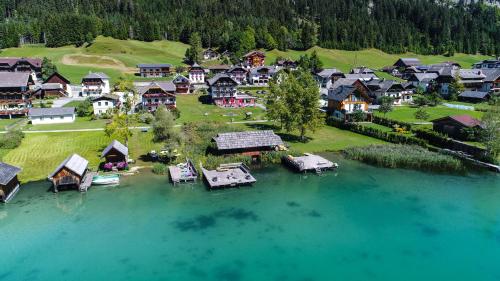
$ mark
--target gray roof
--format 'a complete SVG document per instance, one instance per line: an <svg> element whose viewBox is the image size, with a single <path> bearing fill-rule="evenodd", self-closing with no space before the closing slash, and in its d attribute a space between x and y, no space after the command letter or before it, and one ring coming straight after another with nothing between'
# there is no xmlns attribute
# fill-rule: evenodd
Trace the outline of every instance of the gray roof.
<svg viewBox="0 0 500 281"><path fill-rule="evenodd" d="M407 66L417 66L421 65L421 63L419 59L417 58L401 58L397 61L400 61ZM396 63L397 65L397 62Z"/></svg>
<svg viewBox="0 0 500 281"><path fill-rule="evenodd" d="M224 150L241 149L250 148L269 147L276 146L284 144L281 138L277 135L271 130L266 130L262 131L249 131L241 132L221 133L212 139L216 142L218 150Z"/></svg>
<svg viewBox="0 0 500 281"><path fill-rule="evenodd" d="M141 95L147 92L149 89L157 87L161 88L163 91L168 92L174 92L176 91L176 87L174 83L170 81L166 82L158 82L154 81L149 84L149 85L141 87L138 88L138 91Z"/></svg>
<svg viewBox="0 0 500 281"><path fill-rule="evenodd" d="M470 98L474 98L483 99L489 95L489 93L488 92L474 91L464 91L458 96L461 97Z"/></svg>
<svg viewBox="0 0 500 281"><path fill-rule="evenodd" d="M326 68L328 69L324 69L316 74L318 76L319 76L323 78L329 78L334 74L343 74L342 71L339 70L334 68Z"/></svg>
<svg viewBox="0 0 500 281"><path fill-rule="evenodd" d="M110 150L114 148L115 149L121 153L126 156L128 155L128 148L117 140L113 140L103 151L102 153L102 157L104 157Z"/></svg>
<svg viewBox="0 0 500 281"><path fill-rule="evenodd" d="M29 79L30 77L30 73L26 72L0 72L0 88L9 88L24 87L28 86Z"/></svg>
<svg viewBox="0 0 500 281"><path fill-rule="evenodd" d="M173 66L170 64L139 64L138 63L137 68L169 68Z"/></svg>
<svg viewBox="0 0 500 281"><path fill-rule="evenodd" d="M352 69L351 68L350 74L373 74L374 72L375 71L371 69L363 66L361 67L356 67Z"/></svg>
<svg viewBox="0 0 500 281"><path fill-rule="evenodd" d="M119 101L120 97L116 95L112 94L104 94L104 95L97 97L96 97L92 100L93 102L101 100L108 100Z"/></svg>
<svg viewBox="0 0 500 281"><path fill-rule="evenodd" d="M21 170L20 168L7 164L3 162L0 162L0 184L3 185L7 185Z"/></svg>
<svg viewBox="0 0 500 281"><path fill-rule="evenodd" d="M415 73L410 77L415 77L417 81L423 82L424 81L429 81L437 78L438 76L438 74L436 73Z"/></svg>
<svg viewBox="0 0 500 281"><path fill-rule="evenodd" d="M97 73L90 73L83 78L84 79L109 79L109 75L108 77L105 73L99 72L95 72Z"/></svg>
<svg viewBox="0 0 500 281"><path fill-rule="evenodd" d="M49 177L50 178L54 177L62 168L66 168L78 175L83 176L88 166L88 160L84 159L84 158L77 154L73 154L64 160L54 171Z"/></svg>
<svg viewBox="0 0 500 281"><path fill-rule="evenodd" d="M401 90L404 90L404 87L399 82L392 80L381 80L383 81L377 80L373 80L365 84L371 89L369 90L373 90L376 92L382 93L386 93L387 91L393 87L400 87Z"/></svg>
<svg viewBox="0 0 500 281"><path fill-rule="evenodd" d="M174 85L175 84L178 83L188 83L190 82L189 79L182 75L178 74L173 80Z"/></svg>
<svg viewBox="0 0 500 281"><path fill-rule="evenodd" d="M331 89L335 89L343 85L352 86L358 79L345 78L341 78L339 79L333 83L333 85L329 88Z"/></svg>
<svg viewBox="0 0 500 281"><path fill-rule="evenodd" d="M344 100L356 90L356 87L351 85L342 85L337 88L331 91L329 91L328 98L330 100L338 101L342 101Z"/></svg>
<svg viewBox="0 0 500 281"><path fill-rule="evenodd" d="M258 74L261 71L267 69L270 75L274 75L275 74L277 70L275 66L259 66L261 67L256 67L252 69L251 70L251 74L254 75Z"/></svg>
<svg viewBox="0 0 500 281"><path fill-rule="evenodd" d="M369 73L365 74L345 74L345 77L349 79L359 79L363 80L380 79L375 74L371 73L372 74Z"/></svg>
<svg viewBox="0 0 500 281"><path fill-rule="evenodd" d="M44 90L59 90L63 89L63 88L62 84L58 83L44 83L46 84L42 84L41 88Z"/></svg>
<svg viewBox="0 0 500 281"><path fill-rule="evenodd" d="M482 69L482 72L486 75L486 79L485 77L484 82L491 82L495 81L500 78L500 68L496 68L498 69Z"/></svg>
<svg viewBox="0 0 500 281"><path fill-rule="evenodd" d="M74 107L56 107L54 108L30 108L29 111L28 116L31 117L36 117L55 116L65 116L72 115L76 112Z"/></svg>
<svg viewBox="0 0 500 281"><path fill-rule="evenodd" d="M208 84L211 85L218 81L218 80L222 78L226 78L230 79L236 84L238 84L238 82L236 81L231 77L227 74L223 73L219 73L212 78L208 80Z"/></svg>
<svg viewBox="0 0 500 281"><path fill-rule="evenodd" d="M459 72L460 78L463 79L474 79L481 80L487 77L483 74L481 70L477 69L460 69Z"/></svg>

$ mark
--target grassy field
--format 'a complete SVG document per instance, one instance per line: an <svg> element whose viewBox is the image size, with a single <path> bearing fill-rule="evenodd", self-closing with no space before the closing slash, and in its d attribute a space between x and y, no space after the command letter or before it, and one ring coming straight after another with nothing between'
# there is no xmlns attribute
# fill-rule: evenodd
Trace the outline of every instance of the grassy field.
<svg viewBox="0 0 500 281"><path fill-rule="evenodd" d="M6 129L6 127L10 126L17 122L21 121L21 119L14 118L12 119L0 119L0 131L5 131Z"/></svg>
<svg viewBox="0 0 500 281"><path fill-rule="evenodd" d="M114 81L121 76L141 81L140 77L134 76L135 68L138 63L169 63L175 65L183 65L183 58L188 45L178 42L166 41L144 42L132 40L121 40L99 36L92 45L80 47L68 46L57 48L46 48L40 45L29 45L18 48L11 48L3 50L0 55L4 57L48 57L55 63L59 71L73 83L77 83L90 71L98 71L105 72ZM291 51L284 52L276 50L267 51L266 64L272 64L278 56L297 59L302 55L316 50L325 67L334 67L346 72L354 66L362 65L377 69L393 64L399 57L419 57L424 64L436 63L451 60L459 63L464 67L469 67L473 63L488 57L476 55L457 54L453 57L416 55L411 53L405 54L388 54L376 49L370 49L359 51L349 51L326 49L315 47L305 51ZM378 73L384 78L392 78L389 74Z"/></svg>
<svg viewBox="0 0 500 281"><path fill-rule="evenodd" d="M91 120L90 117L76 117L76 121L72 123L54 124L29 125L23 130L33 130L31 131L40 130L44 131L47 130L65 130L86 129L90 129L103 128L108 121L108 120L103 119Z"/></svg>
<svg viewBox="0 0 500 281"><path fill-rule="evenodd" d="M258 107L236 108L222 108L212 104L204 104L199 101L201 95L177 95L177 107L181 113L180 117L177 121L179 124L193 121L206 120L229 122L234 121L236 122L241 121L247 121L246 115L247 111L252 113L251 120L258 120L265 119L265 111Z"/></svg>
<svg viewBox="0 0 500 281"><path fill-rule="evenodd" d="M395 107L393 111L386 114L386 118L394 119L400 121L412 123L427 122L432 120L450 115L469 115L476 118L480 119L484 113L477 111L463 110L451 108L446 107L441 105L442 106L431 107L427 107L426 110L430 117L426 120L420 120L416 119L414 114L418 109L417 107L405 106ZM376 112L376 114L380 116L385 116L381 113Z"/></svg>
<svg viewBox="0 0 500 281"><path fill-rule="evenodd" d="M24 168L20 175L20 180L24 182L44 179L67 157L73 153L77 153L88 160L91 168L96 169L100 162L99 156L102 151L111 141L103 132L79 132L75 133L67 133L27 134L20 147L9 151L4 151L2 161ZM140 156L148 152L153 149L157 149L161 146L151 142L152 134L136 131L130 141L130 156L134 159L140 159Z"/></svg>

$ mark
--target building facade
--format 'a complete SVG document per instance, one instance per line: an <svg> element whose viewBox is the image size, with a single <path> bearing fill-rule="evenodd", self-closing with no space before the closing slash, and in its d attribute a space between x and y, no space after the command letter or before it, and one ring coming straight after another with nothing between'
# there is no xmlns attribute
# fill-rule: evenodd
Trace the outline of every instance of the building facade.
<svg viewBox="0 0 500 281"><path fill-rule="evenodd" d="M138 64L137 67L139 69L139 73L141 77L166 77L171 74L172 70L172 65L170 64Z"/></svg>
<svg viewBox="0 0 500 281"><path fill-rule="evenodd" d="M255 106L255 97L250 96L245 94L238 93L237 87L239 83L226 74L219 74L214 77L208 81L209 87L209 91L211 95L212 101L217 105L223 107L240 107Z"/></svg>
<svg viewBox="0 0 500 281"><path fill-rule="evenodd" d="M102 73L90 73L82 79L82 89L80 93L80 97L96 97L107 94L110 94L111 89L110 88L110 79L106 74Z"/></svg>
<svg viewBox="0 0 500 281"><path fill-rule="evenodd" d="M176 96L175 94L176 90L176 86L171 82L153 82L149 84L140 88L139 93L142 97L142 107L150 112L154 112L159 106L163 105L169 109L176 108Z"/></svg>
<svg viewBox="0 0 500 281"><path fill-rule="evenodd" d="M188 77L191 84L204 84L205 82L205 72L204 68L199 65L195 63L189 68L188 73Z"/></svg>
<svg viewBox="0 0 500 281"><path fill-rule="evenodd" d="M32 104L33 93L30 87L34 85L33 77L27 72L0 72L0 115L12 117L13 116L26 115Z"/></svg>

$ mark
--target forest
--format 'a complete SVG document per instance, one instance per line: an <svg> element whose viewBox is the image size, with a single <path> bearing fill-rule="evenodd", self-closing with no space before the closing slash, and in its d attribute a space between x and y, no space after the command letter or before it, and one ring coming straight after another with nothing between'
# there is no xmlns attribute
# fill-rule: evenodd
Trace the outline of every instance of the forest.
<svg viewBox="0 0 500 281"><path fill-rule="evenodd" d="M188 43L193 32L199 34L203 47L213 47L240 53L246 49L242 44L248 43L249 35L252 47L284 50L291 49L304 50L316 45L326 48L353 50L376 48L391 53L403 53L409 51L421 54L453 54L457 52L472 54L500 55L500 9L483 3L464 4L460 1L434 0L221 0L0 0L0 48L15 47L25 43L44 43L49 47L68 45L80 46L91 42L96 36L101 35L122 39L133 39L148 41L165 39Z"/></svg>

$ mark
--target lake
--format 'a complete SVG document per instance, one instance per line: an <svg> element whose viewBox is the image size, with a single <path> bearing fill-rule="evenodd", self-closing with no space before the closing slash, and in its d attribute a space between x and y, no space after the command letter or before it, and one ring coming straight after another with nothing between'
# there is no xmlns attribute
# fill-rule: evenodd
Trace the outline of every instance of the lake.
<svg viewBox="0 0 500 281"><path fill-rule="evenodd" d="M491 173L473 174L466 176L444 175L405 170L378 168L334 157L341 169L320 176L295 174L279 166L253 172L258 181L253 187L208 192L202 183L173 186L165 178L144 172L139 176L124 178L120 187L93 187L85 194L69 191L52 194L47 182L26 184L10 204L0 205L0 230L2 241L0 248L0 280L257 280L500 280L500 176Z"/></svg>

